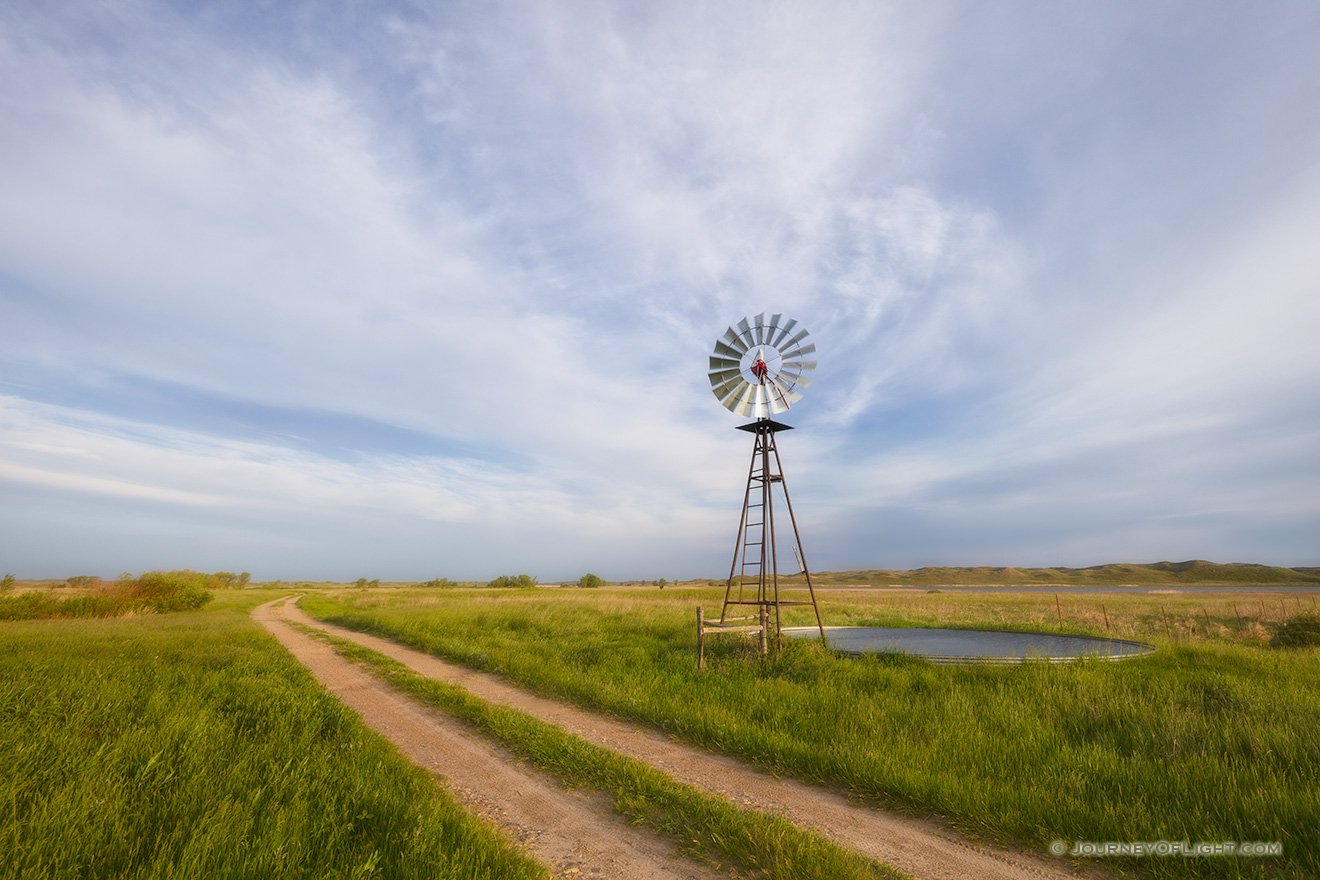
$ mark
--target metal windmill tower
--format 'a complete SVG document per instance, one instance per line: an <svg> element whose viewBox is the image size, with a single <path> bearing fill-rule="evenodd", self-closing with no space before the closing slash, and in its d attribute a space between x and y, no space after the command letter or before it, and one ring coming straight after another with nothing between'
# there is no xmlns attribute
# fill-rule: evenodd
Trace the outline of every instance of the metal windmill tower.
<svg viewBox="0 0 1320 880"><path fill-rule="evenodd" d="M699 610L699 637L703 628L761 632L761 651L765 652L769 632L780 639L780 611L783 606L811 605L823 638L823 627L776 443L776 434L792 428L769 417L786 411L812 381L806 374L816 369L816 361L804 359L815 351L814 344L806 343L809 333L794 320L762 315L740 321L717 340L710 358L709 378L715 395L728 410L756 420L737 428L755 435L734 555L719 623L702 624ZM791 549L806 581L806 594L780 586L775 514L780 498L792 531ZM731 606L752 606L758 610L754 616L730 617ZM741 625L743 621L759 619L759 625Z"/></svg>

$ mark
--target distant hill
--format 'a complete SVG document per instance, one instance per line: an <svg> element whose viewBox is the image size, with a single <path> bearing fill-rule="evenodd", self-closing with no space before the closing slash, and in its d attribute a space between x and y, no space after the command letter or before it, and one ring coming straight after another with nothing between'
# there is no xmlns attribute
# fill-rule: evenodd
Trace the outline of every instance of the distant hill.
<svg viewBox="0 0 1320 880"><path fill-rule="evenodd" d="M1162 584L1320 584L1320 567L1288 568L1246 563L1219 564L1202 560L1191 560L1183 562L1161 562L1145 564L1115 563L1082 568L948 567L927 567L908 571L874 570L811 573L813 585L821 587L855 585L927 587L931 586L1020 585L1044 584L1065 586L1120 585L1156 586ZM790 583L803 580L801 574L787 578Z"/></svg>

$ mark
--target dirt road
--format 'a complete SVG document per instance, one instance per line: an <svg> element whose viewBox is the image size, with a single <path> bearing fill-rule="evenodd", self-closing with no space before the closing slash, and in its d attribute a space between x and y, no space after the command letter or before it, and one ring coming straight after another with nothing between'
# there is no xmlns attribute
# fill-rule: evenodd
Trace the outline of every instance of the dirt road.
<svg viewBox="0 0 1320 880"><path fill-rule="evenodd" d="M515 708L555 725L586 740L643 761L699 789L724 796L736 804L779 815L800 826L923 880L1038 880L1044 878L1108 877L1097 866L1085 874L1072 873L1063 862L971 843L935 823L897 817L853 804L834 792L766 774L735 760L672 741L661 734L520 691L495 677L457 666L386 640L323 623L279 599L253 612L325 685L416 762L447 777L459 796L477 811L498 820L559 873L573 866L585 876L696 877L705 869L675 857L673 848L616 820L605 804L557 788L552 781L510 766L510 759L469 729L409 702L383 683L338 657L330 648L279 622L292 620L357 643L399 661L421 675L460 686L488 702Z"/></svg>

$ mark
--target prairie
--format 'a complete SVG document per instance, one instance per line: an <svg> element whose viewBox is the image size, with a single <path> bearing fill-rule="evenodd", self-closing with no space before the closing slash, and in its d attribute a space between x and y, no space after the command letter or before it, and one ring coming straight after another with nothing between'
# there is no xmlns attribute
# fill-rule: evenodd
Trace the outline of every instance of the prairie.
<svg viewBox="0 0 1320 880"><path fill-rule="evenodd" d="M1142 639L1160 647L1153 656L1116 664L1088 661L1066 666L942 667L903 657L842 658L806 642L761 662L736 638L717 641L706 673L695 671L695 604L717 610L723 590L390 590L308 594L302 605L324 620L390 637L475 668L496 672L529 689L640 722L714 750L743 757L768 769L840 789L861 800L908 813L943 817L971 836L1045 849L1052 842L1279 842L1281 857L1107 858L1110 866L1150 877L1241 877L1314 876L1320 873L1320 740L1313 734L1320 715L1320 651L1270 649L1266 640L1281 619L1314 607L1311 594L1101 594L1073 595L825 590L821 610L828 624L973 626L1057 630Z"/></svg>

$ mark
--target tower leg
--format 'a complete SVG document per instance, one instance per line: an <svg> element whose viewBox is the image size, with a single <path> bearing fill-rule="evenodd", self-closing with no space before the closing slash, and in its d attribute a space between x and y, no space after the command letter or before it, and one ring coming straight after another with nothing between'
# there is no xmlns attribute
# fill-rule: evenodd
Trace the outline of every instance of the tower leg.
<svg viewBox="0 0 1320 880"><path fill-rule="evenodd" d="M811 605L823 640L823 624L801 543L800 535L789 497L775 440L775 431L789 428L766 419L740 428L756 434L732 563L720 623L759 618L762 622L762 652L766 645L770 613L773 607L773 628L777 650L782 650L781 608L786 605ZM774 484L780 485L793 533L793 549L804 574L809 599L805 601L781 597L778 576L774 504ZM757 615L729 618L730 606L756 606ZM755 598L749 597L747 587L755 582ZM734 592L735 581L738 587L736 598ZM759 482L759 492L753 491Z"/></svg>

